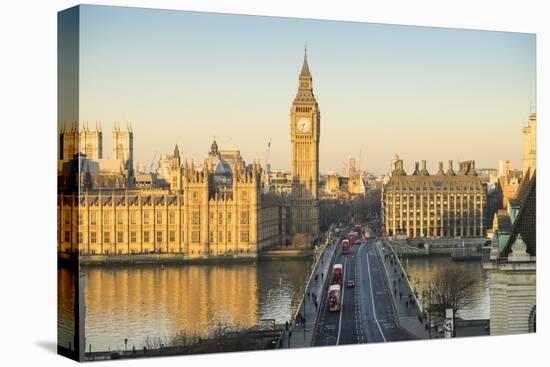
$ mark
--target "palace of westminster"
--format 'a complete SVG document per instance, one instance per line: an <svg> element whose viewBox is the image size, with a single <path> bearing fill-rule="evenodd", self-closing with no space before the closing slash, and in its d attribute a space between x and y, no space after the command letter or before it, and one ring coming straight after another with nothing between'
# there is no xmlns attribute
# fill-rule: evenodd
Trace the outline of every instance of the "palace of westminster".
<svg viewBox="0 0 550 367"><path fill-rule="evenodd" d="M70 129L61 128L59 135L58 185L58 252L68 254L93 255L146 254L171 254L188 258L219 257L223 256L240 257L256 256L260 250L277 246L291 245L295 248L308 248L320 241L318 196L319 172L320 110L313 92L312 79L305 53L297 93L290 110L291 162L291 187L289 193L265 192L262 171L259 163L246 164L238 150L219 150L215 139L205 160L199 165L182 161L178 146L162 165L163 180L153 184L134 172L133 151L133 132L131 127L121 128L116 125L113 131L112 158L104 159L101 127L91 129L86 125Z"/></svg>

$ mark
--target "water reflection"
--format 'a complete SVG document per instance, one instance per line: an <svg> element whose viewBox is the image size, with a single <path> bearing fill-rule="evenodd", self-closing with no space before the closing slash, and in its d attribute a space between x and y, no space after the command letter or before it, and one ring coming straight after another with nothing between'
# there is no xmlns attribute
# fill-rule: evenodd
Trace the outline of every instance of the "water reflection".
<svg viewBox="0 0 550 367"><path fill-rule="evenodd" d="M74 351L75 321L74 307L75 297L75 273L73 270L64 268L58 268L57 273L58 277L57 278L58 294L57 299L58 321L58 333L57 337L58 345Z"/></svg>
<svg viewBox="0 0 550 367"><path fill-rule="evenodd" d="M250 263L171 266L138 266L114 268L85 268L80 270L87 275L85 291L86 315L86 348L91 343L93 351L124 349L124 339L128 338L128 348L142 348L147 337L166 341L177 332L183 331L190 335L206 336L219 324L228 325L234 328L245 328L255 325L259 319L275 319L279 324L291 319L298 307L312 259L258 262L256 267Z"/></svg>
<svg viewBox="0 0 550 367"><path fill-rule="evenodd" d="M434 275L439 269L454 264L464 268L476 279L480 280L468 290L468 299L471 300L471 305L456 314L463 319L487 319L490 317L489 300L489 279L486 271L484 271L480 262L453 262L450 256L431 256L429 257L413 257L404 259L403 265L411 278L411 285L416 288L419 295L426 289Z"/></svg>

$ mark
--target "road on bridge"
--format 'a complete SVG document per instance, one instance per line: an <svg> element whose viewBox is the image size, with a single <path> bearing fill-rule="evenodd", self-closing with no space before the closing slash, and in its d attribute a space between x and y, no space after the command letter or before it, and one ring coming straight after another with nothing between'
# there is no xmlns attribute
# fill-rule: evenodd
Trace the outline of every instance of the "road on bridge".
<svg viewBox="0 0 550 367"><path fill-rule="evenodd" d="M342 304L340 312L330 312L325 288L325 293L322 299L321 309L313 338L313 345L317 346L350 344L393 341L414 339L414 337L398 326L395 308L386 277L379 252L375 248L375 238L367 241L363 240L358 244L351 246L351 253L344 256L338 248L334 263L343 264L344 272L344 285L342 289ZM346 288L347 280L355 280L355 288ZM330 282L330 277L328 277L327 288Z"/></svg>

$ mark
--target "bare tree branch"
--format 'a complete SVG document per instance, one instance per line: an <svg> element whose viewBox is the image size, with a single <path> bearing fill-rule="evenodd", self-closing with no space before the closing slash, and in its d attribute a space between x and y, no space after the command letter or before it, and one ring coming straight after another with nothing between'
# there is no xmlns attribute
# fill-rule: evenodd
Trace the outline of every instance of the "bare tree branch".
<svg viewBox="0 0 550 367"><path fill-rule="evenodd" d="M445 310L450 308L454 309L454 313L471 305L471 299L469 295L470 288L478 282L474 277L463 268L453 264L439 269L433 277L428 290L430 302L429 308L431 313L445 318Z"/></svg>

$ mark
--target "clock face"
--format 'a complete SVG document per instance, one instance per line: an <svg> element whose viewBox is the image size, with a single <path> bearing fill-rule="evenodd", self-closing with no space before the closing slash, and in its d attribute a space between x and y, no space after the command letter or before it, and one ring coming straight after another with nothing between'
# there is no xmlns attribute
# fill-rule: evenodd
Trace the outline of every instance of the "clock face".
<svg viewBox="0 0 550 367"><path fill-rule="evenodd" d="M311 129L311 123L309 119L307 118L301 118L297 121L296 125L297 131L302 133L309 132Z"/></svg>

